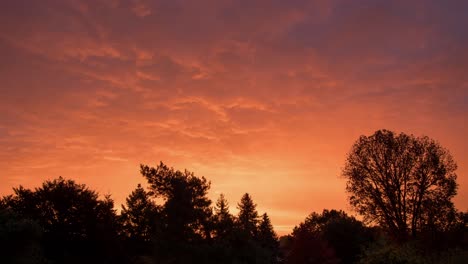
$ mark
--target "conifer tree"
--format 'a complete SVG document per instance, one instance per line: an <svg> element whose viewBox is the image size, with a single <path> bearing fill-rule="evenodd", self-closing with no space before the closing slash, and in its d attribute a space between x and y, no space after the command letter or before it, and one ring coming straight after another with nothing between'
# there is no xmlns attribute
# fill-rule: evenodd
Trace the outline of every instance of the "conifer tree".
<svg viewBox="0 0 468 264"><path fill-rule="evenodd" d="M245 193L241 199L240 203L238 205L239 212L237 220L238 226L243 233L252 238L256 237L257 231L258 217L258 213L256 209L256 205L253 201L251 197L248 193Z"/></svg>
<svg viewBox="0 0 468 264"><path fill-rule="evenodd" d="M132 240L139 241L149 241L153 233L156 221L156 217L158 212L158 208L150 198L147 192L146 192L139 183L137 187L126 199L126 206L122 205L121 219L122 221L122 227L124 235Z"/></svg>
<svg viewBox="0 0 468 264"><path fill-rule="evenodd" d="M223 239L227 238L232 230L234 222L233 216L230 214L228 201L225 198L224 194L220 194L220 195L215 205L214 210L215 214L213 220L215 237L219 239Z"/></svg>
<svg viewBox="0 0 468 264"><path fill-rule="evenodd" d="M269 216L265 213L264 213L261 218L258 229L258 235L257 237L262 247L265 247L269 249L277 249L278 243L278 238L276 234L273 229Z"/></svg>
<svg viewBox="0 0 468 264"><path fill-rule="evenodd" d="M278 260L279 245L278 238L276 234L273 229L270 219L265 212L261 217L261 219L258 228L257 240L260 246L265 253L265 258L268 259L267 263L276 263Z"/></svg>

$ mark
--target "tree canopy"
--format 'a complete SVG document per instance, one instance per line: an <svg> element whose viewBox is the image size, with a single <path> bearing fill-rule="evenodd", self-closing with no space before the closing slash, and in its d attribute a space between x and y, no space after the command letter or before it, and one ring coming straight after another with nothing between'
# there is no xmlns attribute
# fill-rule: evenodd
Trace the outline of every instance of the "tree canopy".
<svg viewBox="0 0 468 264"><path fill-rule="evenodd" d="M113 250L113 241L117 240L118 225L116 218L113 201L109 197L99 198L97 193L89 189L84 185L60 177L51 181L45 181L42 186L34 190L26 189L21 186L14 189L14 195L4 198L4 202L7 208L18 217L34 221L39 224L43 233L45 255L61 263L76 263L86 261L109 261L106 251Z"/></svg>
<svg viewBox="0 0 468 264"><path fill-rule="evenodd" d="M436 141L425 136L419 137L402 133L398 134L388 130L380 130L369 136L361 136L354 144L347 158L342 174L347 180L346 189L349 195L350 203L367 221L377 223L385 227L399 239L407 239L409 235L415 236L419 232L427 228L441 228L455 216L455 210L451 199L455 196L457 188L455 171L457 166L448 150L444 148Z"/></svg>
<svg viewBox="0 0 468 264"><path fill-rule="evenodd" d="M122 208L120 216L121 228L121 234L127 241L127 247L136 253L140 253L142 254L148 251L151 243L150 242L156 233L158 225L160 222L160 212L161 208L152 201L149 195L139 183L137 187L126 199L126 205L122 205Z"/></svg>
<svg viewBox="0 0 468 264"><path fill-rule="evenodd" d="M291 249L287 257L287 263L296 263L299 261L307 259L306 263L353 263L357 260L363 246L372 241L371 231L363 225L364 224L353 217L347 215L344 211L330 210L323 210L323 213L311 213L304 221L294 228L291 238ZM310 251L311 247L321 248L320 250Z"/></svg>
<svg viewBox="0 0 468 264"><path fill-rule="evenodd" d="M447 263L465 263L468 255L468 213L455 212L449 198L456 188L454 171L456 167L447 152L429 139L409 136L401 139L387 131L381 131L382 135L377 135L380 141L367 143L371 146L378 145L376 150L364 145L349 158L348 170L354 173L348 181L348 190L358 190L359 195L372 194L361 201L354 197L357 206L365 211L375 197L383 208L369 207L384 216L386 212L392 221L398 218L390 212L418 203L410 200L400 202L398 198L413 198L415 193L421 195L419 211L417 231L421 233L417 238L402 242L392 239L388 234L394 231L384 218L368 216L378 226L369 226L342 211L324 209L322 213L313 212L288 235L278 239L268 213L259 215L256 204L249 193L245 193L237 204L239 211L235 216L230 213L228 200L221 194L213 206L208 196L210 182L192 172L175 170L161 163L155 167L141 165L141 174L148 182L144 185L138 185L128 196L119 215L109 195L103 197L85 185L60 177L54 180L47 180L39 188L29 189L20 186L14 189L13 194L0 198L0 263L132 263L136 264L153 263L174 264L197 263L255 264L360 263ZM402 143L390 143L399 140L413 144L409 148ZM398 164L402 160L406 160L405 166ZM405 182L406 187L395 184ZM399 197L401 190L407 194ZM352 187L351 183L363 185ZM353 170L349 163L358 168ZM387 149L388 143L393 148ZM363 165L370 167L367 171ZM427 230L438 232L421 232ZM358 155L371 156L367 158Z"/></svg>
<svg viewBox="0 0 468 264"><path fill-rule="evenodd" d="M148 182L150 190L149 194L157 198L162 198L164 202L161 213L165 224L165 235L168 239L176 241L192 241L209 236L209 222L212 212L210 206L212 201L206 196L211 184L203 177L196 177L194 173L186 170L182 172L169 167L161 162L156 168L143 165L141 165L141 173Z"/></svg>

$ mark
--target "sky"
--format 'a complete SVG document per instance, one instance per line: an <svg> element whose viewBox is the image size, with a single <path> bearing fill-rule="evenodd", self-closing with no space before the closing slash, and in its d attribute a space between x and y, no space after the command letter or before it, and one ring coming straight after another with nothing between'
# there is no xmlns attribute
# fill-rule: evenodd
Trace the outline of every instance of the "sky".
<svg viewBox="0 0 468 264"><path fill-rule="evenodd" d="M378 128L433 138L450 151L458 165L458 194L454 200L456 207L465 212L468 208L468 129L467 125L468 103L468 1L431 1L335 0L327 1L181 0L155 1L133 0L4 0L0 5L0 195L10 194L14 186L37 187L45 180L62 176L84 183L101 194L112 194L118 208L138 183L145 183L139 172L140 163L155 166L161 161L180 170L187 169L211 180L210 197L214 200L224 192L233 213L243 193L250 192L260 214L267 211L278 234L287 234L311 212L327 209L341 209L353 214L345 192L345 179L340 176L347 154L360 135L372 135Z"/></svg>

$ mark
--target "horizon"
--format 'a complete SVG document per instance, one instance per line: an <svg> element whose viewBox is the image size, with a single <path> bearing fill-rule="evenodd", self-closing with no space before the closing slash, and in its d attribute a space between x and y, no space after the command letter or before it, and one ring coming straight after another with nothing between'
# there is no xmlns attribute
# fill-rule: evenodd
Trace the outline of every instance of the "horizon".
<svg viewBox="0 0 468 264"><path fill-rule="evenodd" d="M7 1L0 4L0 136L1 196L12 193L12 188L22 185L28 188L38 187L45 180L61 176L84 184L101 195L111 194L117 210L138 183L146 184L139 172L139 164L154 166L161 161L177 170L188 170L211 181L210 198L214 203L220 193L224 193L233 213L243 193L251 194L259 212L267 212L278 235L286 235L311 213L329 209L341 210L359 217L350 207L341 174L348 152L361 135L369 136L379 129L430 137L450 151L458 165L458 193L453 200L457 210L468 211L468 143L466 139L468 106L468 35L466 31L468 3L442 3L438 1L362 1L352 4L345 1L273 1L267 5L261 1L204 1L195 3L183 1L50 1L37 2Z"/></svg>

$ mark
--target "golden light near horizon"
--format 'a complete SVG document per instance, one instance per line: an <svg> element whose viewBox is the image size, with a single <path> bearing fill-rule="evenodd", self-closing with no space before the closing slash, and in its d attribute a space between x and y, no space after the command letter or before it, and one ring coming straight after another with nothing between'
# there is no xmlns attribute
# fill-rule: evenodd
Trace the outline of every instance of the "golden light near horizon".
<svg viewBox="0 0 468 264"><path fill-rule="evenodd" d="M261 212L269 212L278 233L286 234L309 214L326 208L350 211L345 192L345 180L340 177L347 153L360 135L369 135L381 128L434 138L450 151L458 164L458 194L454 200L457 208L464 211L468 209L468 157L467 150L468 78L468 58L465 9L454 4L431 1L420 2L366 1L351 5L344 1L277 1L267 4L262 1L80 1L47 1L8 1L0 4L0 165L0 195L7 195L17 186L35 187L45 180L63 176L88 185L102 194L111 194L119 208L131 191L144 180L139 174L139 164L155 165L161 161L180 170L187 169L212 181L210 197L214 201L220 192L225 194L233 212L243 192L251 193Z"/></svg>

